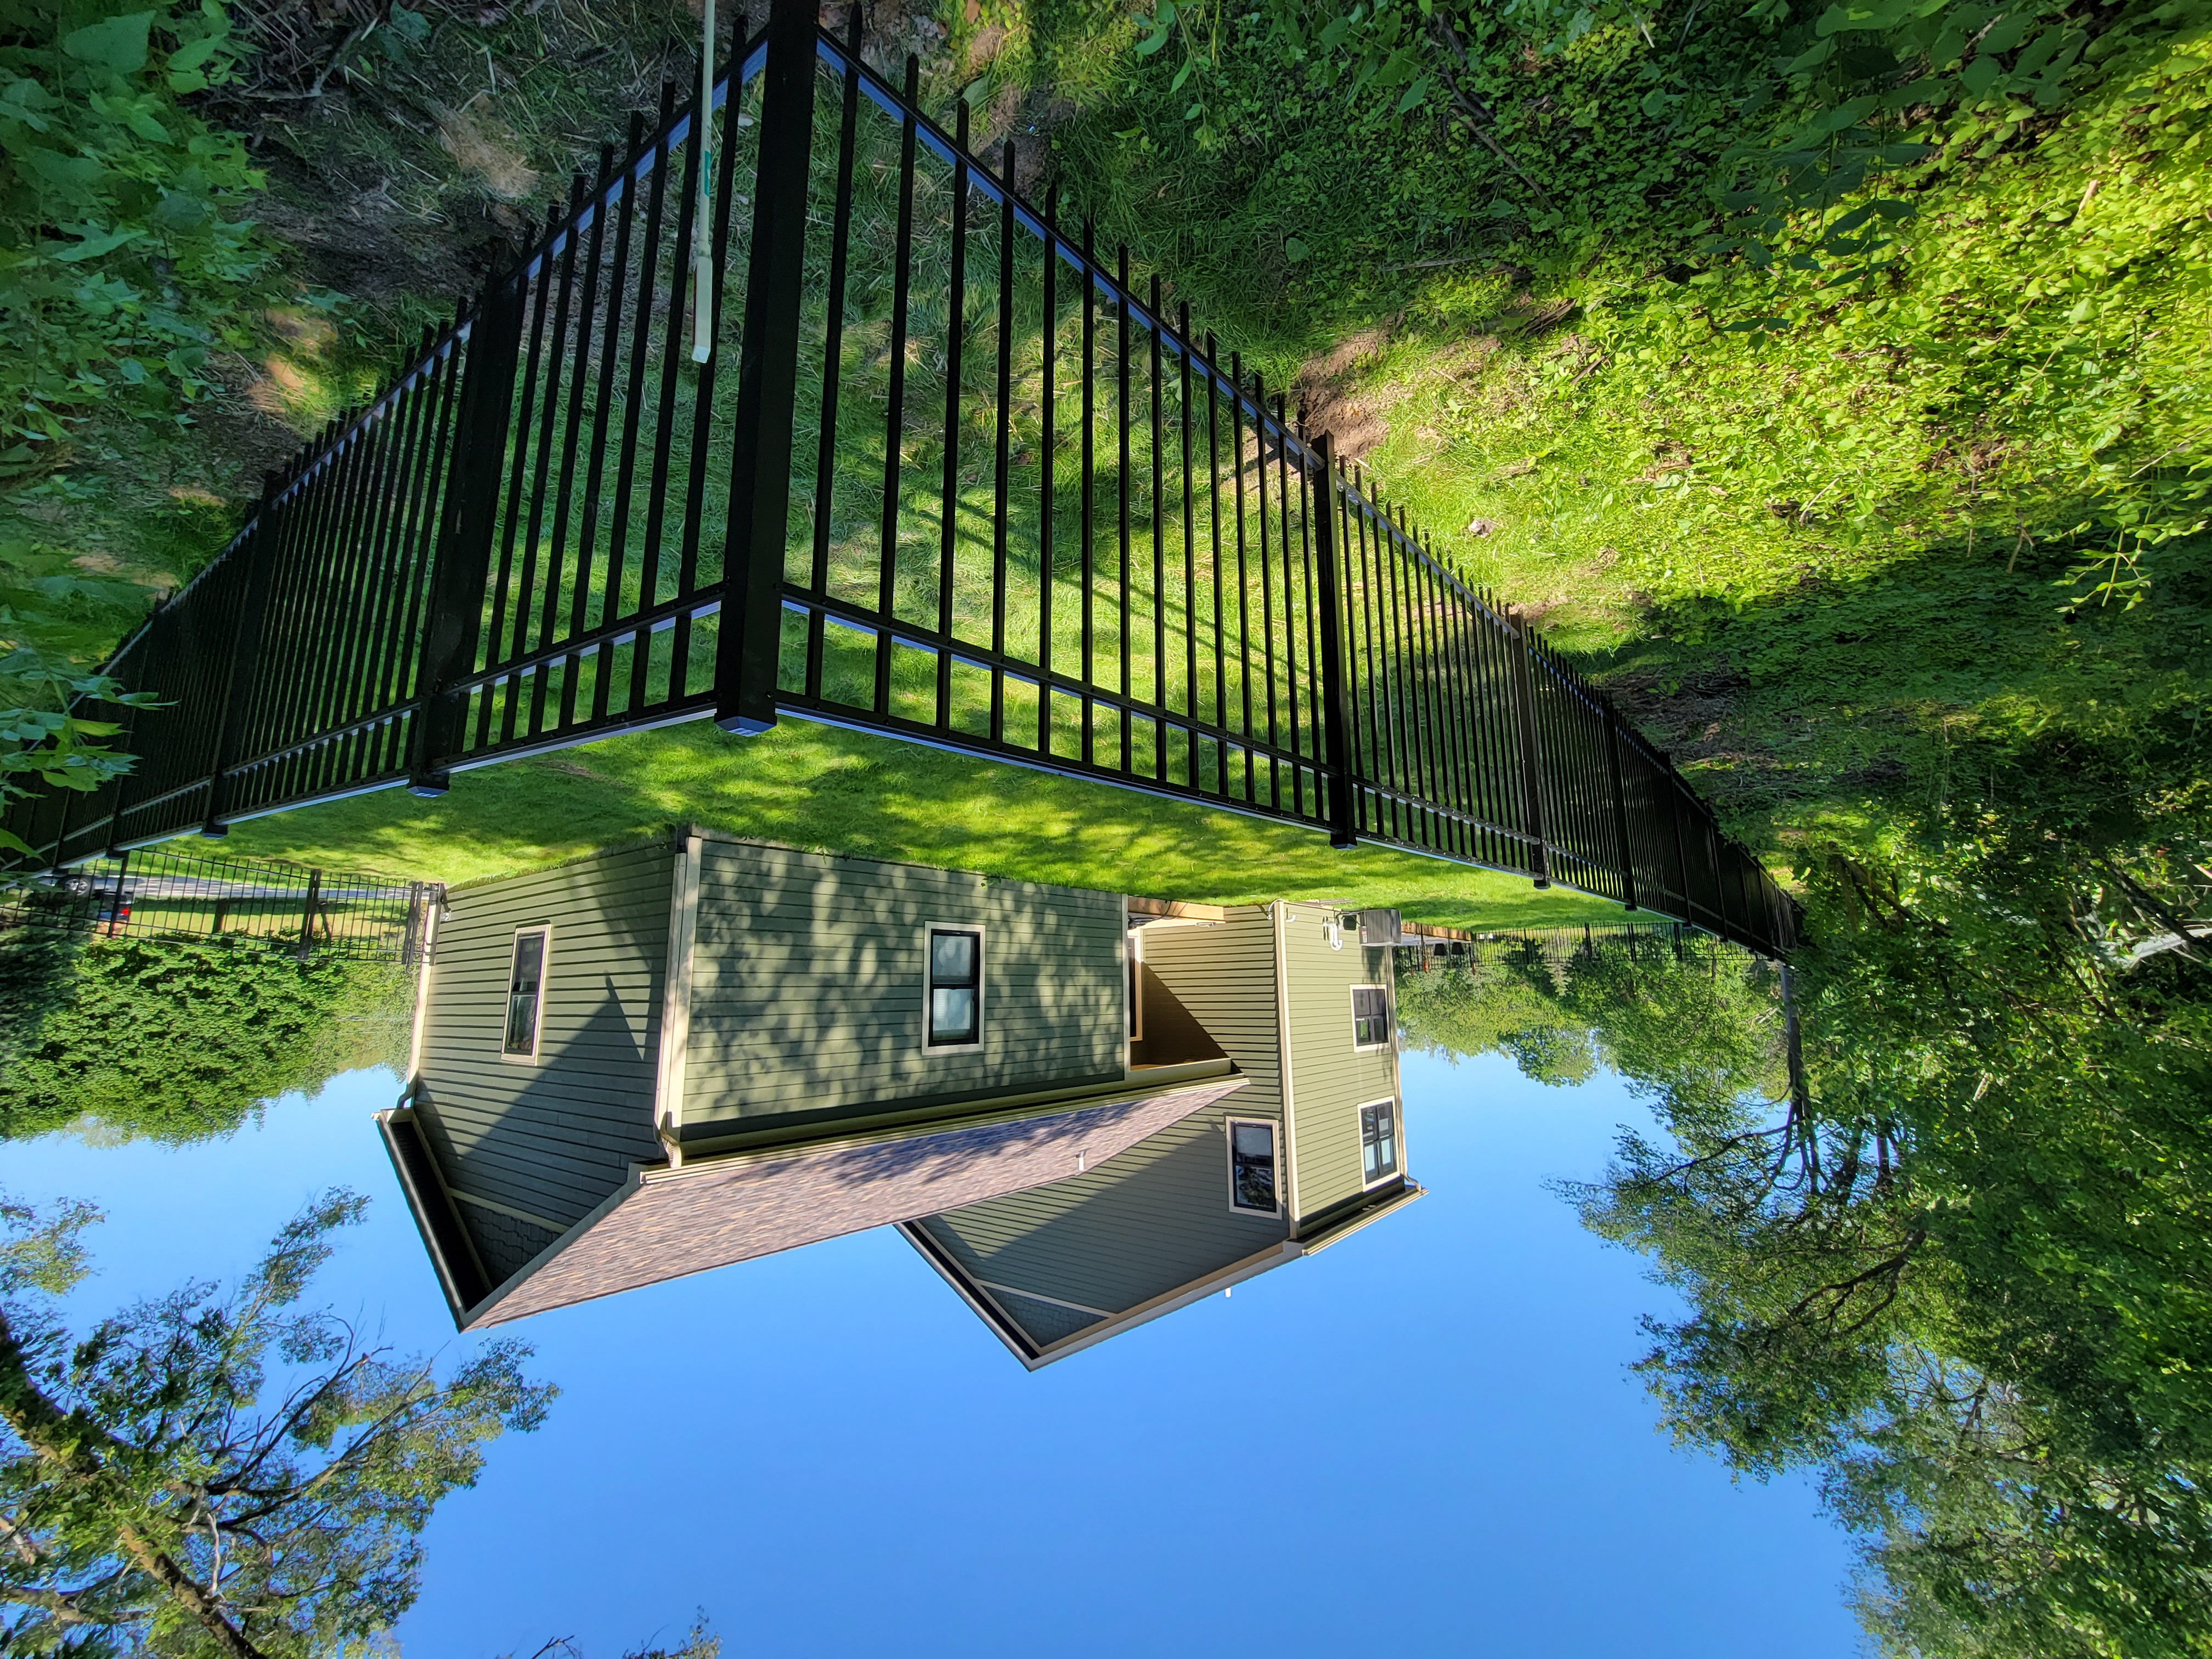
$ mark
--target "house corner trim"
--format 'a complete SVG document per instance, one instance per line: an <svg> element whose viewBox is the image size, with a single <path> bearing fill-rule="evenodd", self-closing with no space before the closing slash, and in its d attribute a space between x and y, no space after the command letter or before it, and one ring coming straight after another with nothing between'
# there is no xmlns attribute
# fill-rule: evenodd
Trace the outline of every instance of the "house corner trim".
<svg viewBox="0 0 2212 1659"><path fill-rule="evenodd" d="M666 1149L671 1167L681 1167L680 1133L684 1103L703 838L695 829L685 835L677 846L672 861L670 909L659 1049L653 1108L655 1132Z"/></svg>

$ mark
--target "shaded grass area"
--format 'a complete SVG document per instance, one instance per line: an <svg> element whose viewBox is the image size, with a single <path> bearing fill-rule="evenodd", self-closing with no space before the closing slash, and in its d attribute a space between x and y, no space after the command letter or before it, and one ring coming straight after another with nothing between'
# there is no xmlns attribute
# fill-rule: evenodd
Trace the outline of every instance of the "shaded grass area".
<svg viewBox="0 0 2212 1659"><path fill-rule="evenodd" d="M447 797L426 802L394 789L240 823L225 844L239 854L373 866L383 873L459 884L536 867L692 822L723 832L831 852L922 863L1048 883L1209 902L1314 897L1400 908L1411 918L1468 928L1547 926L1621 919L1620 906L1557 888L1539 892L1525 878L1455 866L1372 845L1339 854L1316 832L892 740L789 720L760 738L732 738L704 722L623 737L545 757L459 773Z"/></svg>

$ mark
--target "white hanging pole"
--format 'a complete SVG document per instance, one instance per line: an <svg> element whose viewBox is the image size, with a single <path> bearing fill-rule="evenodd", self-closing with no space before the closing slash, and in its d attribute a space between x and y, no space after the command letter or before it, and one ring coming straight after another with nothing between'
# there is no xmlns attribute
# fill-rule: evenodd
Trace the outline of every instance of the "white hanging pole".
<svg viewBox="0 0 2212 1659"><path fill-rule="evenodd" d="M693 227L694 280L694 338L691 354L694 362L703 365L712 358L714 322L713 313L713 246L711 216L713 198L711 117L715 40L715 0L703 0L703 21L700 89L694 125L695 141L698 148L698 196Z"/></svg>

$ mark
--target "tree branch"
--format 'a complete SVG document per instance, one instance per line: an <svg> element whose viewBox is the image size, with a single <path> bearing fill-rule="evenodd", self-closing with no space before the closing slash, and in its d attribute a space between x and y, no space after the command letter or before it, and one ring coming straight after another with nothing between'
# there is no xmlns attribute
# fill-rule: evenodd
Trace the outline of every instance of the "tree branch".
<svg viewBox="0 0 2212 1659"><path fill-rule="evenodd" d="M120 1445L114 1437L78 1413L64 1413L39 1389L26 1364L21 1346L3 1310L0 1310L0 1418L42 1461L94 1487L113 1485L113 1478L94 1447L109 1449ZM117 1540L132 1563L163 1585L209 1632L230 1659L266 1659L171 1558L153 1547L131 1524L116 1522Z"/></svg>
<svg viewBox="0 0 2212 1659"><path fill-rule="evenodd" d="M137 1621L133 1615L122 1614L113 1618L86 1612L75 1604L83 1591L65 1592L41 1589L27 1586L0 1585L0 1601L13 1602L38 1608L64 1624L88 1624L107 1625Z"/></svg>
<svg viewBox="0 0 2212 1659"><path fill-rule="evenodd" d="M1547 194L1493 137L1490 130L1496 118L1481 100L1463 90L1450 65L1444 65L1440 75L1461 123L1534 192L1547 211L1556 210ZM1439 11L1431 16L1431 33L1449 52L1462 72L1468 69L1466 51L1457 34Z"/></svg>
<svg viewBox="0 0 2212 1659"><path fill-rule="evenodd" d="M220 1606L168 1555L153 1547L136 1528L125 1523L117 1527L118 1540L132 1562L169 1590L171 1594L215 1639L217 1646L233 1659L269 1659L224 1614Z"/></svg>
<svg viewBox="0 0 2212 1659"><path fill-rule="evenodd" d="M2132 899L2183 941L2182 947L2191 958L2202 965L2212 961L2203 948L2205 940L2191 930L2186 921L2170 909L2114 860L2107 857L2096 861L2127 891Z"/></svg>

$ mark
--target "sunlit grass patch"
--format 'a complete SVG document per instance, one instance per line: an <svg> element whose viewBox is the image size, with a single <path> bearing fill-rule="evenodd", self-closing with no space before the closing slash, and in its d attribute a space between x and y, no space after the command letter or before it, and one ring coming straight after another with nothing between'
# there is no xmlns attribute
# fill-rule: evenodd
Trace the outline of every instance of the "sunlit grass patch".
<svg viewBox="0 0 2212 1659"><path fill-rule="evenodd" d="M763 738L734 739L702 723L616 738L547 757L459 774L448 795L428 803L394 789L237 824L226 845L243 854L332 863L453 883L533 868L691 822L729 833L809 848L1103 890L1207 902L1310 896L1401 908L1414 918L1470 928L1620 919L1620 907L1555 888L1539 893L1525 878L1468 868L1373 846L1335 853L1319 833L1194 805L788 719Z"/></svg>

